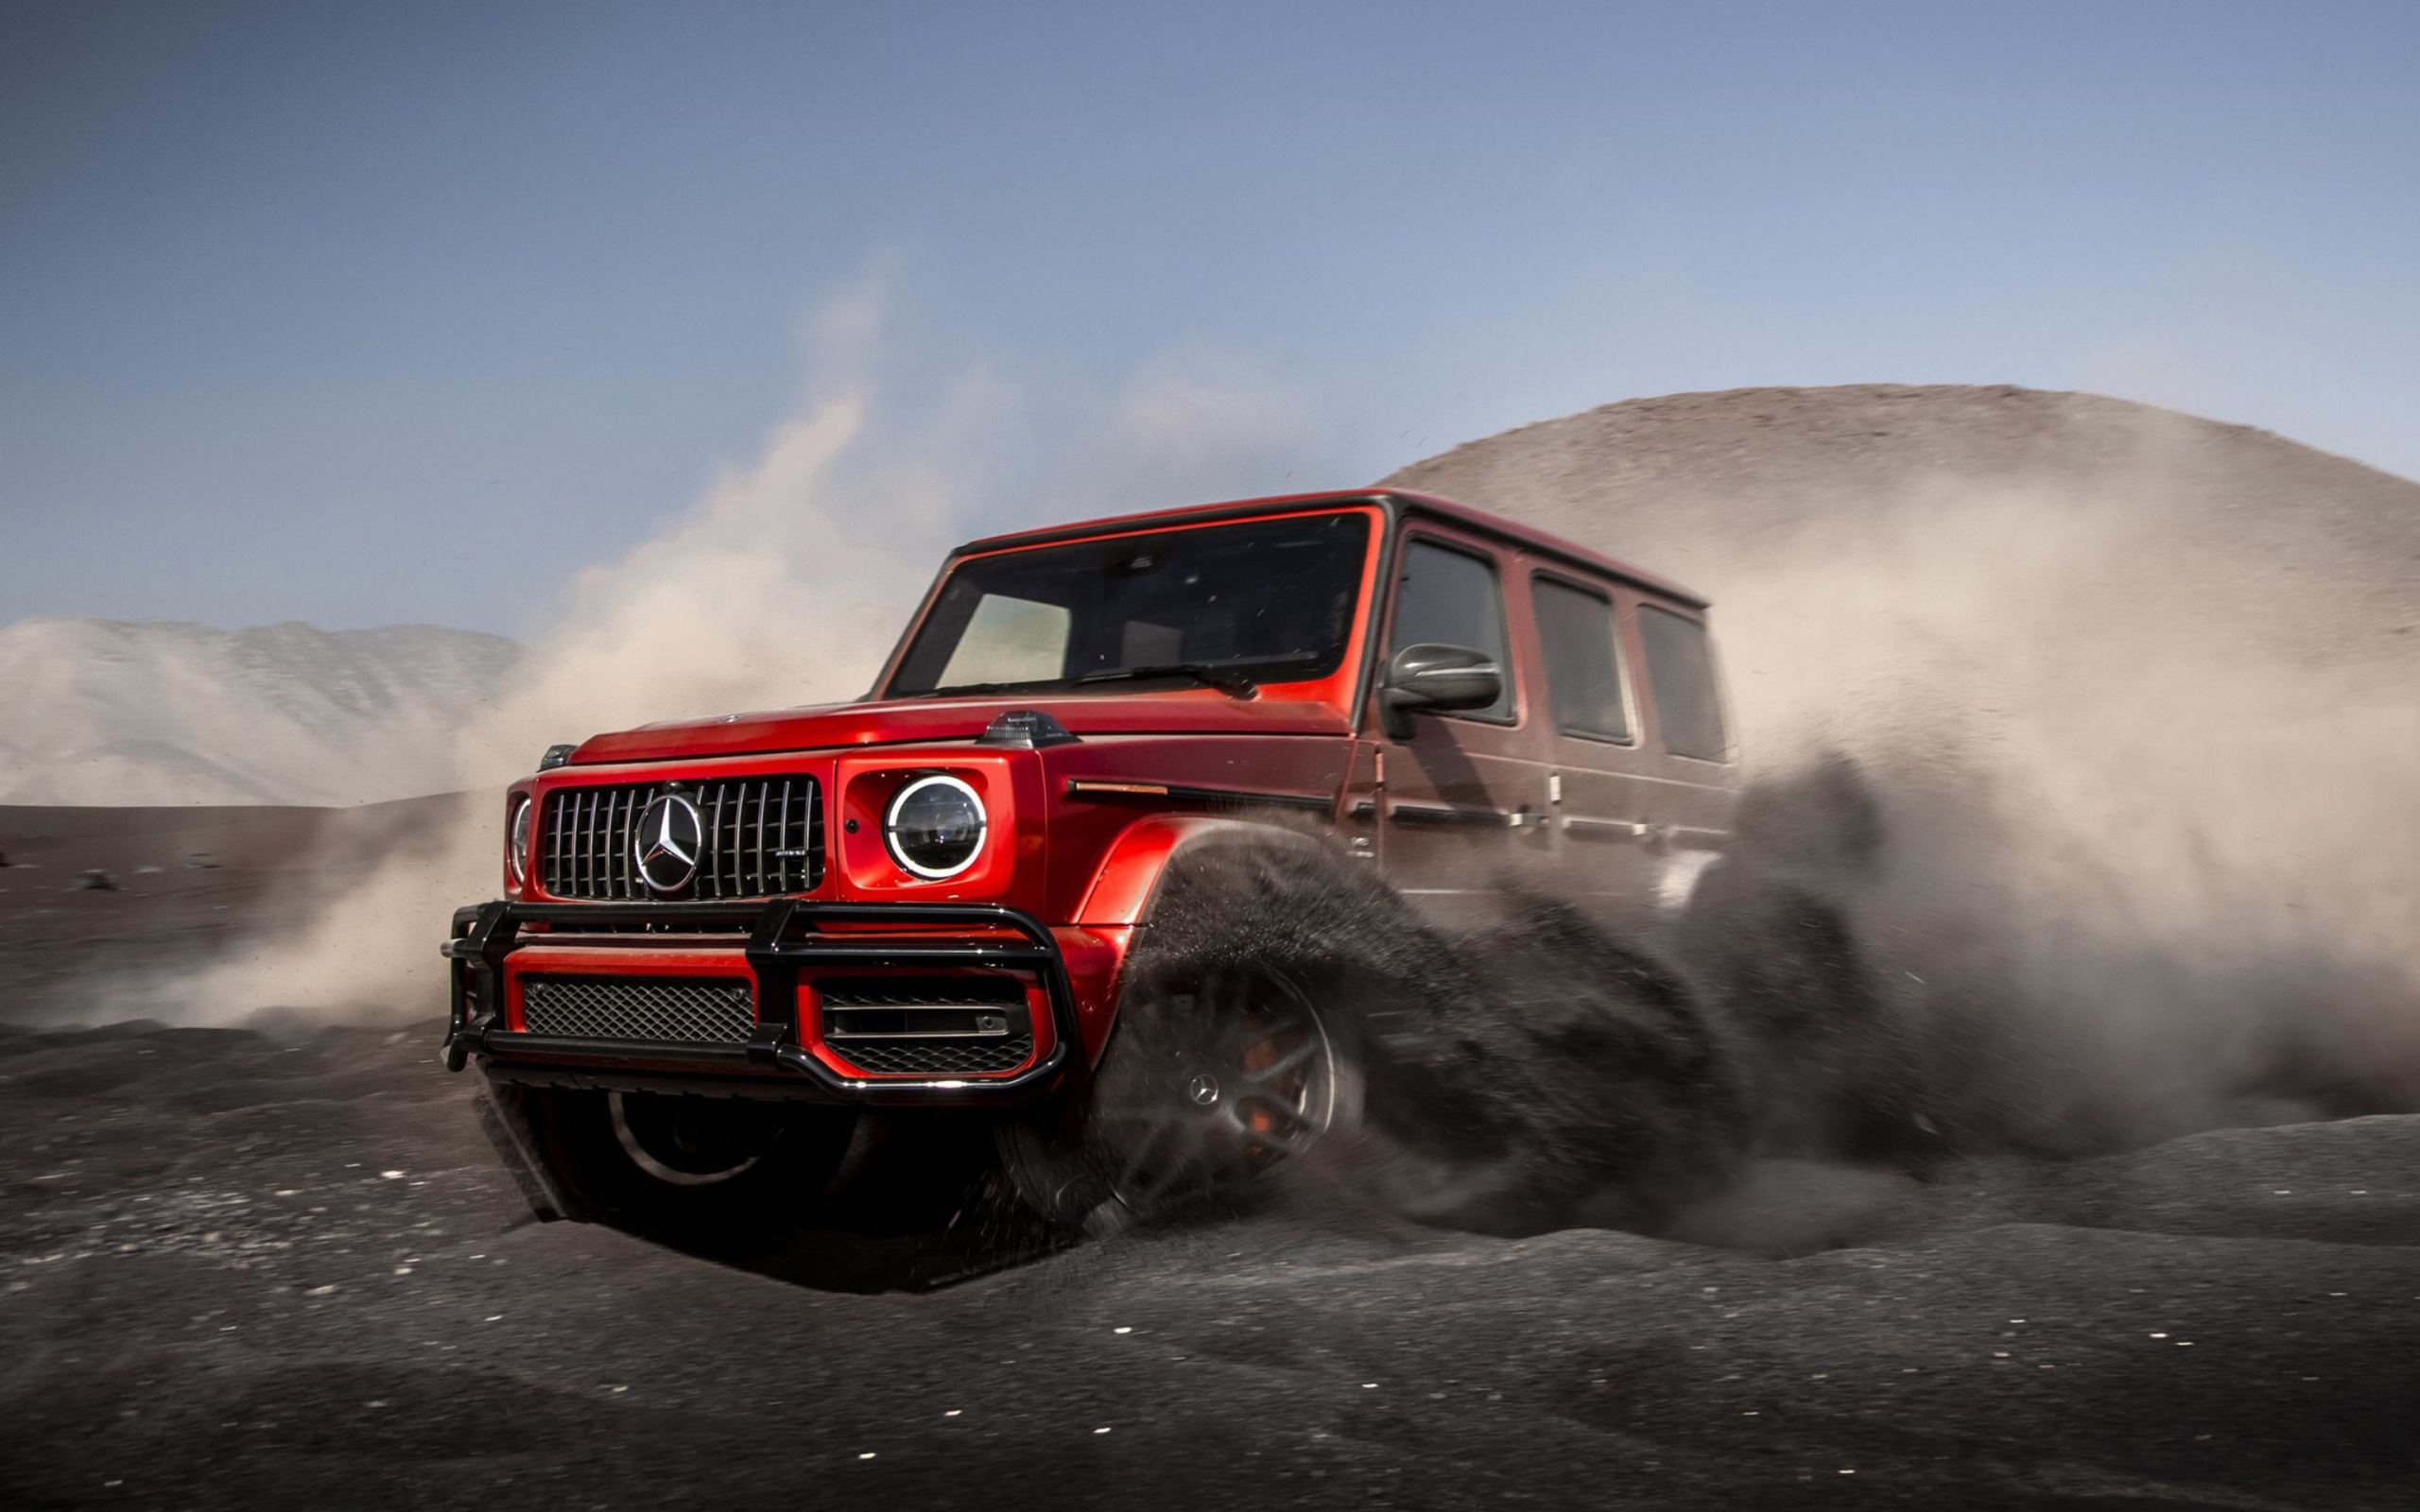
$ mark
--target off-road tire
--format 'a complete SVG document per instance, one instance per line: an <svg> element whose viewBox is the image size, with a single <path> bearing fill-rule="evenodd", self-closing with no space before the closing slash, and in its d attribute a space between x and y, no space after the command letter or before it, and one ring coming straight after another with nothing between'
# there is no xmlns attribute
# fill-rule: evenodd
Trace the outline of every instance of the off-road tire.
<svg viewBox="0 0 2420 1512"><path fill-rule="evenodd" d="M535 1087L514 1089L540 1181L559 1194L563 1215L699 1243L768 1237L795 1227L808 1217L848 1147L856 1117L852 1110L752 1100Z"/></svg>
<svg viewBox="0 0 2420 1512"><path fill-rule="evenodd" d="M1179 976L1150 972L1124 995L1113 1039L1082 1094L1032 1116L1006 1119L996 1125L1001 1160L1024 1203L1056 1225L1096 1232L1241 1207L1252 1200L1273 1170L1358 1117L1357 1084L1310 991L1289 975L1268 965L1238 961Z"/></svg>

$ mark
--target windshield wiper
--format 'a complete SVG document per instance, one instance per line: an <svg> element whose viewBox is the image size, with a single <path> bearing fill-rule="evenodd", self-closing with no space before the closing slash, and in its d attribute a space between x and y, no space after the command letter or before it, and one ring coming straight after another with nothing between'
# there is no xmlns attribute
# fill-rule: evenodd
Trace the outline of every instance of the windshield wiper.
<svg viewBox="0 0 2420 1512"><path fill-rule="evenodd" d="M893 693L888 696L903 698L925 698L983 696L1045 688L1049 684L1028 681L1012 682L984 682L959 684L915 692Z"/></svg>
<svg viewBox="0 0 2420 1512"><path fill-rule="evenodd" d="M1257 697L1257 682L1236 668L1202 662L1183 662L1107 669L1082 675L1074 679L1079 685L1114 680L1131 680L1168 677L1184 677L1241 699Z"/></svg>

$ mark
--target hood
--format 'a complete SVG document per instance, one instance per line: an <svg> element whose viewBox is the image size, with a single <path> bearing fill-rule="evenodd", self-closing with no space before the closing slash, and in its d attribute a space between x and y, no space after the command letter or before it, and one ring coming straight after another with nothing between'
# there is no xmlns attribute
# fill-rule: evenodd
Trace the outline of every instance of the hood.
<svg viewBox="0 0 2420 1512"><path fill-rule="evenodd" d="M572 755L573 765L645 762L917 743L973 741L997 715L1011 709L1046 711L1077 735L1193 734L1285 734L1343 736L1352 733L1348 722L1324 703L1235 698L1215 690L1187 690L1177 693L1014 698L916 699L872 701L661 723L592 737Z"/></svg>

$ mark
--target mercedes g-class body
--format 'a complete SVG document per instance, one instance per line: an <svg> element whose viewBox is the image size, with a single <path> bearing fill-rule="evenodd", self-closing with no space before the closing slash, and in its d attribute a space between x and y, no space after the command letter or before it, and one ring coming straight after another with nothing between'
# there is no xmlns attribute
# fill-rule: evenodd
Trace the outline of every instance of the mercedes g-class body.
<svg viewBox="0 0 2420 1512"><path fill-rule="evenodd" d="M1201 982L1142 982L1131 970L1174 868L1196 848L1250 843L1324 846L1432 911L1469 912L1506 876L1526 875L1611 917L1674 906L1728 834L1737 783L1703 599L1672 583L1536 530L1434 497L1370 491L1256 499L977 540L952 553L867 697L856 702L648 726L555 748L506 795L502 898L455 914L447 1065L477 1061L496 1093L488 1119L542 1211L674 1219L829 1177L856 1109L990 1108L1019 1193L1054 1218L1251 1175L1321 1137L1340 1106L1332 1026L1304 985L1242 968ZM1180 1137L1086 1163L1084 1109L1122 1056L1147 1107L1123 1116L1185 1122ZM1182 1003L1186 1028L1151 1040L1134 1023L1143 994Z"/></svg>

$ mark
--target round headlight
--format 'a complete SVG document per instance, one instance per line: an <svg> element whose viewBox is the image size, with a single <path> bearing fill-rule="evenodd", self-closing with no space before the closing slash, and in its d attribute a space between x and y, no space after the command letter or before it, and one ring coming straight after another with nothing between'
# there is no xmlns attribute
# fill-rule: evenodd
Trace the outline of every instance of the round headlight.
<svg viewBox="0 0 2420 1512"><path fill-rule="evenodd" d="M527 883L533 813L533 805L526 797L516 802L509 824L508 863L510 882L517 887Z"/></svg>
<svg viewBox="0 0 2420 1512"><path fill-rule="evenodd" d="M885 819L885 842L891 855L903 868L923 879L942 879L959 874L974 863L982 849L988 819L980 799L967 782L947 775L929 775L908 782L891 801Z"/></svg>

